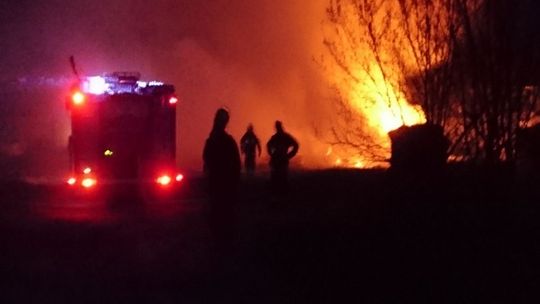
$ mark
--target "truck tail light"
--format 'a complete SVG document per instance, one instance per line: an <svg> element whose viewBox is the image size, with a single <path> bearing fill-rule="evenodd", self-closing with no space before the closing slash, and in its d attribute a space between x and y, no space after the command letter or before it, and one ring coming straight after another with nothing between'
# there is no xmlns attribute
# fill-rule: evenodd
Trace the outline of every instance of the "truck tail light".
<svg viewBox="0 0 540 304"><path fill-rule="evenodd" d="M157 183L163 186L166 186L170 184L171 182L171 177L168 175L163 175L159 177L156 180Z"/></svg>
<svg viewBox="0 0 540 304"><path fill-rule="evenodd" d="M71 177L69 178L68 178L66 182L67 182L68 185L72 186L76 184L77 180L75 177Z"/></svg>
<svg viewBox="0 0 540 304"><path fill-rule="evenodd" d="M81 185L85 188L90 188L96 185L97 184L97 180L93 178L85 178L81 181Z"/></svg>
<svg viewBox="0 0 540 304"><path fill-rule="evenodd" d="M86 98L86 97L82 92L78 91L77 91L72 94L72 98L71 98L74 105L81 105L85 102Z"/></svg>
<svg viewBox="0 0 540 304"><path fill-rule="evenodd" d="M178 102L178 98L174 96L171 96L169 99L169 104L173 105L177 103Z"/></svg>

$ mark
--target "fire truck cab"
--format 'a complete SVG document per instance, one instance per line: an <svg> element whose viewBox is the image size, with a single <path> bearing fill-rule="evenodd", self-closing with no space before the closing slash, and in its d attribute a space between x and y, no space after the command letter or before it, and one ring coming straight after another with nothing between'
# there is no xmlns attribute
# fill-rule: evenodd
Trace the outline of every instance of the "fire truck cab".
<svg viewBox="0 0 540 304"><path fill-rule="evenodd" d="M73 187L92 188L100 184L130 183L135 182L143 183L150 182L165 187L170 187L183 179L183 175L177 171L175 158L176 152L176 105L178 100L175 94L174 86L155 81L141 81L139 73L125 72L117 72L109 74L81 78L72 88L66 102L66 107L70 113L71 125L71 134L69 138L69 151L71 174L66 182Z"/></svg>

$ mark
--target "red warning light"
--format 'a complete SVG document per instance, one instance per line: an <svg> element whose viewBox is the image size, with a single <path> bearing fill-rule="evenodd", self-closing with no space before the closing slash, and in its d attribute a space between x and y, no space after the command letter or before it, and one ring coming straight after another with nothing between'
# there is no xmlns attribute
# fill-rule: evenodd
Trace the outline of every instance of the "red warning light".
<svg viewBox="0 0 540 304"><path fill-rule="evenodd" d="M72 96L72 102L76 105L80 105L84 103L86 98L84 94L79 91L76 91Z"/></svg>
<svg viewBox="0 0 540 304"><path fill-rule="evenodd" d="M178 98L174 96L171 96L169 99L169 104L173 105L177 103L178 102Z"/></svg>
<svg viewBox="0 0 540 304"><path fill-rule="evenodd" d="M177 182L181 182L184 178L183 174L177 174L175 178L175 179Z"/></svg>
<svg viewBox="0 0 540 304"><path fill-rule="evenodd" d="M81 185L85 188L90 188L96 185L97 182L96 179L92 178L86 178L82 180Z"/></svg>
<svg viewBox="0 0 540 304"><path fill-rule="evenodd" d="M69 177L71 178L67 179L67 184L71 186L75 185L76 181L77 181L75 177Z"/></svg>
<svg viewBox="0 0 540 304"><path fill-rule="evenodd" d="M156 180L157 183L163 186L166 186L170 184L171 182L171 177L167 175L163 175L159 177Z"/></svg>

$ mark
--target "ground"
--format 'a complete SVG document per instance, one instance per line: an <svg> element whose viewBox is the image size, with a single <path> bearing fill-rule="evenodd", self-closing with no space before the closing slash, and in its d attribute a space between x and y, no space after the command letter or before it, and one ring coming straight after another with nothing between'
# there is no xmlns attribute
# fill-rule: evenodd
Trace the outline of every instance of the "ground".
<svg viewBox="0 0 540 304"><path fill-rule="evenodd" d="M213 241L204 210L208 205L199 178L187 179L181 191L168 199L144 199L132 192L111 199L68 196L62 186L41 186L16 182L4 183L1 189L0 241L1 303L49 302L62 303L150 302L155 303L340 303L344 302L385 303L423 302L432 303L531 303L538 299L540 288L540 209L536 188L517 184L505 173L453 169L435 176L400 174L382 171L342 170L306 171L292 173L290 193L277 196L269 192L265 174L243 181L236 209L236 235L224 245Z"/></svg>

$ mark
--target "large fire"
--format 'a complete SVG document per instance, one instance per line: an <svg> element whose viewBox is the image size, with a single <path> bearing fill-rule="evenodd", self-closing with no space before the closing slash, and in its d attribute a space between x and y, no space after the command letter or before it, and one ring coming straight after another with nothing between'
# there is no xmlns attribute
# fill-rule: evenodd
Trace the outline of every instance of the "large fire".
<svg viewBox="0 0 540 304"><path fill-rule="evenodd" d="M328 35L332 38L327 41L331 55L338 63L330 70L329 79L335 85L347 107L360 118L358 122L351 121L341 126L342 138L348 138L351 132L362 133L354 138L358 146L334 145L327 153L327 158L334 166L363 168L376 167L387 167L390 154L390 140L387 133L402 126L426 123L426 118L420 106L411 104L406 98L403 72L407 70L414 73L416 67L411 63L413 56L409 50L400 49L396 52L396 46L403 44L403 29L396 18L388 17L397 12L398 6L392 1L377 0L380 5L373 5L371 10L364 3L361 11L354 5L345 6L346 1L336 1L332 27ZM362 125L356 128L350 125L357 123ZM397 52L401 55L397 60L394 56ZM361 22L371 23L362 27ZM365 144L359 143L363 141L369 142Z"/></svg>
<svg viewBox="0 0 540 304"><path fill-rule="evenodd" d="M384 76L381 70L373 61L368 70L358 69L354 78L362 81L355 82L352 86L343 87L348 90L347 101L356 115L363 117L366 124L371 148L369 152L361 149L328 148L326 156L333 166L342 167L367 168L376 167L387 167L391 145L388 133L404 125L411 125L425 123L426 119L424 113L419 105L412 105L407 101L403 92L396 89L388 75Z"/></svg>
<svg viewBox="0 0 540 304"><path fill-rule="evenodd" d="M388 138L387 133L404 125L413 125L425 122L425 117L421 107L409 104L402 93L396 90L392 84L385 80L380 69L374 67L369 70L369 75L361 78L365 80L353 87L350 97L351 104L363 115L367 118L369 124L375 132L381 135L381 140L388 142ZM384 145L386 148L390 145Z"/></svg>

